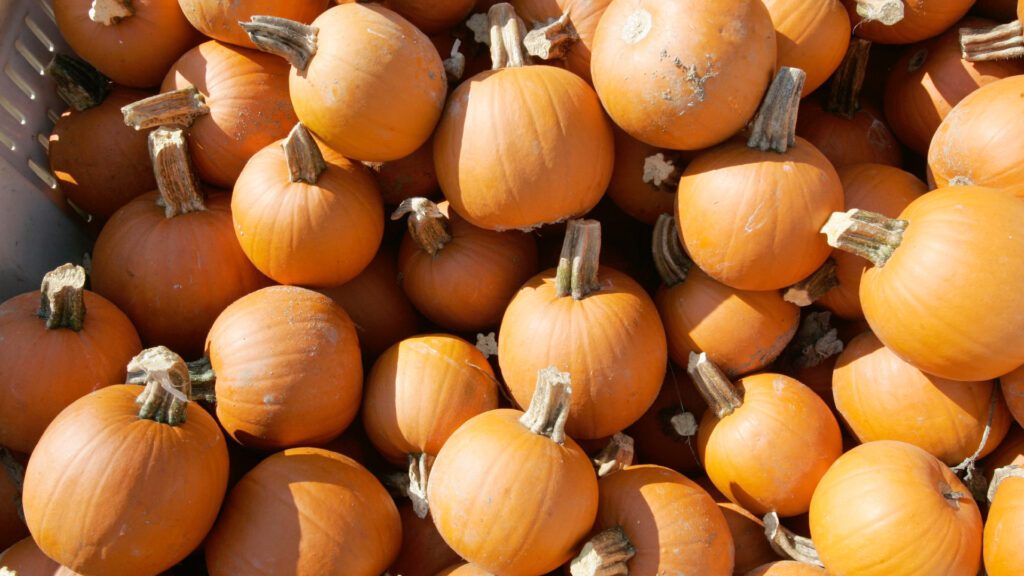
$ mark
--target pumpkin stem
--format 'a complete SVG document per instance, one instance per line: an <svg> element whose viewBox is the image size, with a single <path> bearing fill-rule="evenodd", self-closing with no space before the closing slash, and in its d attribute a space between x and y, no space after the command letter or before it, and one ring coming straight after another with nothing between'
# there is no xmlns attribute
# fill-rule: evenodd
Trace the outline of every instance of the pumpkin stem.
<svg viewBox="0 0 1024 576"><path fill-rule="evenodd" d="M1019 20L987 28L959 28L960 42L963 60L973 62L1014 59L1024 57L1024 31Z"/></svg>
<svg viewBox="0 0 1024 576"><path fill-rule="evenodd" d="M809 306L840 284L836 275L837 267L835 259L829 258L823 265L808 277L787 289L783 295L784 300L801 307Z"/></svg>
<svg viewBox="0 0 1024 576"><path fill-rule="evenodd" d="M908 221L890 218L877 213L856 209L852 209L846 212L834 212L822 228L821 233L826 235L830 246L862 257L872 262L875 267L882 268L902 242L902 236L908 225Z"/></svg>
<svg viewBox="0 0 1024 576"><path fill-rule="evenodd" d="M581 300L591 293L600 290L598 278L601 242L601 223L595 220L575 219L568 222L559 262L556 273L556 297L563 297L571 295L574 300Z"/></svg>
<svg viewBox="0 0 1024 576"><path fill-rule="evenodd" d="M789 147L795 145L797 117L801 95L806 77L806 73L802 69L783 66L779 71L769 88L752 125L750 136L747 143L748 147L766 151L770 150L781 154L786 152Z"/></svg>
<svg viewBox="0 0 1024 576"><path fill-rule="evenodd" d="M0 446L0 466L2 466L15 488L15 502L18 516L24 523L25 519L22 503L22 496L25 472L25 467L14 457L13 453L6 448Z"/></svg>
<svg viewBox="0 0 1024 576"><path fill-rule="evenodd" d="M148 140L150 155L160 196L159 204L165 208L165 216L169 218L195 211L205 211L203 195L192 167L184 132L182 128L161 127L150 133Z"/></svg>
<svg viewBox="0 0 1024 576"><path fill-rule="evenodd" d="M612 473L619 471L633 463L635 451L633 438L620 432L613 435L609 442L592 460L599 478L602 478Z"/></svg>
<svg viewBox="0 0 1024 576"><path fill-rule="evenodd" d="M90 8L88 14L91 21L108 26L115 25L124 19L134 15L134 10L131 5L131 0L93 0Z"/></svg>
<svg viewBox="0 0 1024 576"><path fill-rule="evenodd" d="M987 500L990 504L994 499L999 488L1002 482L1010 478L1024 478L1024 467L1014 464L996 469L993 473L992 481L988 488L987 495Z"/></svg>
<svg viewBox="0 0 1024 576"><path fill-rule="evenodd" d="M101 104L112 88L112 83L108 78L86 62L74 56L58 53L46 68L46 73L54 79L58 96L75 111L83 111Z"/></svg>
<svg viewBox="0 0 1024 576"><path fill-rule="evenodd" d="M535 391L528 409L519 420L521 424L525 426L533 433L549 437L553 441L559 444L563 444L565 439L564 427L568 417L572 392L570 375L566 372L560 372L553 366L539 370Z"/></svg>
<svg viewBox="0 0 1024 576"><path fill-rule="evenodd" d="M833 76L829 88L829 96L825 106L826 111L852 119L860 108L859 98L868 63L871 45L870 41L858 38L853 38L841 64Z"/></svg>
<svg viewBox="0 0 1024 576"><path fill-rule="evenodd" d="M643 170L642 181L655 189L673 193L677 190L682 171L677 165L679 158L678 153L671 153L659 152L645 158Z"/></svg>
<svg viewBox="0 0 1024 576"><path fill-rule="evenodd" d="M795 561L820 567L824 566L813 543L809 538L800 536L781 525L780 519L777 513L773 511L766 514L763 518L763 522L765 530L765 535L772 549L781 556Z"/></svg>
<svg viewBox="0 0 1024 576"><path fill-rule="evenodd" d="M305 72L311 59L317 53L317 44L318 28L307 24L275 16L252 16L249 22L238 22L255 46L262 51L285 58L292 66L300 72Z"/></svg>
<svg viewBox="0 0 1024 576"><path fill-rule="evenodd" d="M617 526L605 530L597 534L584 545L579 555L571 561L570 572L572 576L625 576L629 575L628 562L637 552L621 527Z"/></svg>
<svg viewBox="0 0 1024 576"><path fill-rule="evenodd" d="M146 419L175 426L184 424L186 416L186 408L191 394L191 383L187 364L182 358L163 345L144 350L130 361L127 368L129 372L141 372L145 374L145 388L135 402L141 406L138 415L140 419Z"/></svg>
<svg viewBox="0 0 1024 576"><path fill-rule="evenodd" d="M391 216L391 220L398 220L406 215L410 215L407 221L408 231L413 240L426 252L432 256L437 255L452 238L450 230L450 222L447 216L439 209L437 205L428 199L420 197L414 197L402 201Z"/></svg>
<svg viewBox="0 0 1024 576"><path fill-rule="evenodd" d="M662 424L662 428L666 435L678 441L689 442L697 434L699 427L699 423L695 414L686 410L683 405L669 407L659 412L659 418Z"/></svg>
<svg viewBox="0 0 1024 576"><path fill-rule="evenodd" d="M785 371L796 370L815 367L822 363L826 359L841 353L843 349L843 342L839 339L837 329L831 325L831 313L826 311L806 313L801 320L799 327L796 331L795 335L779 357L777 365Z"/></svg>
<svg viewBox="0 0 1024 576"><path fill-rule="evenodd" d="M408 455L408 476L409 482L406 488L406 494L412 502L414 512L420 519L425 519L429 512L429 504L427 498L427 485L430 473L435 457L425 453Z"/></svg>
<svg viewBox="0 0 1024 576"><path fill-rule="evenodd" d="M216 376L208 357L204 357L187 363L191 385L189 400L204 402L210 404L216 404L216 396L215 392ZM147 373L141 369L127 372L126 384L145 385L147 380Z"/></svg>
<svg viewBox="0 0 1024 576"><path fill-rule="evenodd" d="M539 24L524 37L523 44L528 54L546 61L565 58L568 52L580 38L570 19L568 11L556 19L552 19L543 24Z"/></svg>
<svg viewBox="0 0 1024 576"><path fill-rule="evenodd" d="M504 2L493 5L488 12L488 18L490 38L490 48L492 64L492 70L507 68L522 67L531 63L528 55L524 53L522 42L526 32L525 24L518 17L512 5Z"/></svg>
<svg viewBox="0 0 1024 576"><path fill-rule="evenodd" d="M77 332L82 329L86 312L84 300L84 289L86 281L86 273L83 267L68 263L61 266L45 274L41 286L41 296L38 316L46 321L47 329L66 328Z"/></svg>
<svg viewBox="0 0 1024 576"><path fill-rule="evenodd" d="M690 352L687 370L698 390L708 403L709 408L713 410L718 418L723 418L731 414L742 405L742 399L737 390L720 368L708 359L706 353L698 353Z"/></svg>
<svg viewBox="0 0 1024 576"><path fill-rule="evenodd" d="M285 154L291 182L297 183L302 182L313 185L317 183L322 173L326 170L327 166L320 149L312 135L300 122L296 124L282 144Z"/></svg>
<svg viewBox="0 0 1024 576"><path fill-rule="evenodd" d="M488 13L475 13L468 18L465 23L465 27L473 33L473 39L475 43L490 46L491 39L490 32L490 23Z"/></svg>
<svg viewBox="0 0 1024 576"><path fill-rule="evenodd" d="M680 241L674 216L667 214L663 214L658 217L654 229L652 247L652 252L655 265L658 272L665 285L671 288L684 282L693 264L684 251Z"/></svg>
<svg viewBox="0 0 1024 576"><path fill-rule="evenodd" d="M462 39L455 39L449 57L443 60L443 65L449 82L453 84L462 79L465 72L466 58L460 51Z"/></svg>
<svg viewBox="0 0 1024 576"><path fill-rule="evenodd" d="M498 349L496 337L496 333L492 331L486 334L480 333L476 334L476 342L475 346L486 358L497 357L498 353Z"/></svg>
<svg viewBox="0 0 1024 576"><path fill-rule="evenodd" d="M163 93L146 98L125 106L121 109L125 124L137 130L141 130L160 126L181 127L186 128L192 125L196 119L209 113L209 108L205 101L205 96L193 86Z"/></svg>
<svg viewBox="0 0 1024 576"><path fill-rule="evenodd" d="M971 491L975 497L984 497L986 490L981 476L976 474L976 463L988 442L991 434L994 415L998 407L1000 398L1000 387L993 382L991 391L986 423L978 446L974 453L952 468L952 470ZM980 479L981 483L976 481Z"/></svg>
<svg viewBox="0 0 1024 576"><path fill-rule="evenodd" d="M902 0L857 0L856 9L857 14L866 22L879 22L887 26L892 26L903 20L905 9Z"/></svg>

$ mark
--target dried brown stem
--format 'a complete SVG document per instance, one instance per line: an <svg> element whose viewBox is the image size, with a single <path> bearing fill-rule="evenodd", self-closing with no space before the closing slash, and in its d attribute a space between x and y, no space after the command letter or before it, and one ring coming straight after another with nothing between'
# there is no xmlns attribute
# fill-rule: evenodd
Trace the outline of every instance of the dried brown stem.
<svg viewBox="0 0 1024 576"><path fill-rule="evenodd" d="M166 347L160 346L144 350L130 361L127 372L141 372L145 374L145 388L135 401L140 405L139 418L146 419L175 426L183 424L186 418L186 410L191 392L191 384L188 367L184 360Z"/></svg>
<svg viewBox="0 0 1024 576"><path fill-rule="evenodd" d="M718 418L723 418L731 414L742 405L742 399L736 389L725 374L712 362L708 359L706 353L697 354L691 351L689 359L687 370L691 378L711 409Z"/></svg>
<svg viewBox="0 0 1024 576"><path fill-rule="evenodd" d="M801 307L809 306L840 284L836 275L837 267L835 259L829 258L823 265L810 276L788 288L783 294L784 300Z"/></svg>
<svg viewBox="0 0 1024 576"><path fill-rule="evenodd" d="M637 552L621 527L613 527L598 533L584 545L579 555L571 561L570 568L571 576L625 576L629 575L628 562Z"/></svg>
<svg viewBox="0 0 1024 576"><path fill-rule="evenodd" d="M656 222L654 229L652 245L652 254L657 271L666 286L673 287L684 282L693 264L684 251L680 241L674 216L667 214L661 214Z"/></svg>
<svg viewBox="0 0 1024 576"><path fill-rule="evenodd" d="M601 236L601 227L600 222L593 220L576 219L568 222L556 275L556 296L563 297L571 295L573 299L579 300L600 289L598 274L600 262Z"/></svg>
<svg viewBox="0 0 1024 576"><path fill-rule="evenodd" d="M452 240L449 218L439 209L437 205L428 199L420 197L414 197L402 201L391 216L391 220L397 220L409 214L407 224L409 233L413 240L426 252L432 256L436 255Z"/></svg>
<svg viewBox="0 0 1024 576"><path fill-rule="evenodd" d="M952 470L972 493L976 500L980 501L985 498L987 488L984 484L984 477L980 474L976 474L976 464L989 440L991 435L994 416L999 404L999 385L993 383L990 398L986 422L979 444L974 453L952 468Z"/></svg>
<svg viewBox="0 0 1024 576"><path fill-rule="evenodd" d="M813 543L810 539L798 535L781 525L777 512L770 512L763 517L766 537L772 549L778 554L786 558L799 562L820 567L824 566Z"/></svg>
<svg viewBox="0 0 1024 576"><path fill-rule="evenodd" d="M869 59L871 42L860 38L853 38L842 62L833 76L829 86L829 96L825 107L827 111L847 118L852 119L860 108L859 98Z"/></svg>
<svg viewBox="0 0 1024 576"><path fill-rule="evenodd" d="M831 325L831 313L826 311L805 314L794 337L780 356L777 363L780 368L787 371L811 368L819 365L826 359L841 353L844 345L838 336L837 329Z"/></svg>
<svg viewBox="0 0 1024 576"><path fill-rule="evenodd" d="M830 246L862 257L870 261L878 268L882 268L902 242L902 236L908 225L908 221L890 218L880 214L857 209L852 209L846 212L834 212L820 231L826 235Z"/></svg>
<svg viewBox="0 0 1024 576"><path fill-rule="evenodd" d="M327 166L319 147L312 135L301 123L297 123L282 144L286 157L290 180L294 182L304 182L308 184L316 184L322 173L326 170Z"/></svg>
<svg viewBox="0 0 1024 576"><path fill-rule="evenodd" d="M60 266L44 275L40 292L40 307L38 311L38 316L46 321L46 329L56 329L65 328L78 332L83 328L86 311L84 300L84 289L86 281L86 273L83 267L69 263Z"/></svg>
<svg viewBox="0 0 1024 576"><path fill-rule="evenodd" d="M125 124L137 130L141 130L159 126L187 128L193 124L196 119L209 113L209 108L206 103L205 98L193 85L188 87L155 95L125 106L121 109Z"/></svg>
<svg viewBox="0 0 1024 576"><path fill-rule="evenodd" d="M245 31L254 45L262 51L285 58L293 67L301 72L305 71L310 61L317 51L318 28L313 26L275 16L252 16L249 22L238 22Z"/></svg>
<svg viewBox="0 0 1024 576"><path fill-rule="evenodd" d="M879 22L887 26L893 26L904 19L905 8L902 0L857 0L856 12L865 22Z"/></svg>
<svg viewBox="0 0 1024 576"><path fill-rule="evenodd" d="M134 10L131 4L131 0L93 0L88 13L90 20L96 23L108 26L115 25L125 19L134 15Z"/></svg>
<svg viewBox="0 0 1024 576"><path fill-rule="evenodd" d="M423 520L429 513L429 504L427 498L427 483L435 457L425 453L408 455L408 475L409 481L406 493L412 503L414 513Z"/></svg>
<svg viewBox="0 0 1024 576"><path fill-rule="evenodd" d="M748 147L766 151L770 150L779 153L785 153L789 147L795 144L797 115L806 74L803 70L784 66L779 71L771 84L754 120L747 143Z"/></svg>
<svg viewBox="0 0 1024 576"><path fill-rule="evenodd" d="M569 51L580 38L569 18L569 13L565 12L558 18L536 26L524 37L523 44L528 54L546 61L564 58Z"/></svg>
<svg viewBox="0 0 1024 576"><path fill-rule="evenodd" d="M959 28L962 59L973 62L1015 59L1024 57L1024 31L1019 19L1012 22L988 28Z"/></svg>
<svg viewBox="0 0 1024 576"><path fill-rule="evenodd" d="M206 210L202 192L192 166L184 131L180 128L160 127L149 134L149 149L162 204L165 209L165 216L169 218L195 211L202 211Z"/></svg>
<svg viewBox="0 0 1024 576"><path fill-rule="evenodd" d="M520 20L511 4L505 3L500 3L492 6L488 12L488 18L490 37L490 48L492 64L492 70L507 68L522 67L530 64L529 56L525 54L522 43L526 32L525 24Z"/></svg>
<svg viewBox="0 0 1024 576"><path fill-rule="evenodd" d="M633 438L620 432L613 435L608 444L592 460L599 478L621 470L633 463L635 451Z"/></svg>
<svg viewBox="0 0 1024 576"><path fill-rule="evenodd" d="M58 96L74 110L81 111L94 107L102 103L112 88L112 84L110 80L85 61L70 55L57 53L45 71L54 79Z"/></svg>
<svg viewBox="0 0 1024 576"><path fill-rule="evenodd" d="M559 444L563 444L565 439L564 427L568 417L572 392L570 375L565 372L559 372L554 366L540 369L534 394L528 409L521 417L519 421L533 433L549 437L553 441Z"/></svg>

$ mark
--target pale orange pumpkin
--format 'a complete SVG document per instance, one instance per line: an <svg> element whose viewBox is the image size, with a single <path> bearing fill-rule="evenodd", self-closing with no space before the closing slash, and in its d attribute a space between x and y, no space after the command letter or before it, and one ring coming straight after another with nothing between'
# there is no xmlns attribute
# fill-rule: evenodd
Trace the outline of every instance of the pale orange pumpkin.
<svg viewBox="0 0 1024 576"><path fill-rule="evenodd" d="M985 570L988 576L1011 576L1019 574L1024 570L1024 533L1020 528L1024 520L1024 468L1017 466L1010 466L996 471L988 493L990 503L984 529L984 541L983 554Z"/></svg>
<svg viewBox="0 0 1024 576"><path fill-rule="evenodd" d="M849 12L855 34L870 41L885 44L909 44L930 38L939 34L952 26L964 16L973 4L975 0L843 0Z"/></svg>
<svg viewBox="0 0 1024 576"><path fill-rule="evenodd" d="M328 7L328 0L289 0L285 3L278 0L249 0L230 2L224 2L216 0L178 0L183 14L194 27L205 35L220 41L247 48L255 47L243 29L237 23L241 21L248 21L253 15L264 15L281 17L308 24Z"/></svg>
<svg viewBox="0 0 1024 576"><path fill-rule="evenodd" d="M850 35L850 20L841 0L808 1L804 0L764 0L775 28L778 47L777 65L803 69L808 75L801 95L806 96L825 83L839 65L846 53Z"/></svg>
<svg viewBox="0 0 1024 576"><path fill-rule="evenodd" d="M801 562L793 561L779 561L757 567L745 573L745 576L827 576L827 574L822 568Z"/></svg>

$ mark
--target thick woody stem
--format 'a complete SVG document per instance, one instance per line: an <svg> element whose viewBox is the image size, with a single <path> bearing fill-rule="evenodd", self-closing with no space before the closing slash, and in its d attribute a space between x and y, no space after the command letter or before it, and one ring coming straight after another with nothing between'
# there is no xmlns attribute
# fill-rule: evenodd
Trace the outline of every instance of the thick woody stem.
<svg viewBox="0 0 1024 576"><path fill-rule="evenodd" d="M522 67L530 64L529 56L524 53L522 42L526 32L524 23L520 20L511 4L505 3L500 3L492 6L488 12L488 19L490 35L490 48L492 64L492 70L507 68Z"/></svg>
<svg viewBox="0 0 1024 576"><path fill-rule="evenodd" d="M765 535L772 549L781 556L795 561L820 567L824 566L813 543L810 539L798 535L781 525L778 514L773 511L763 516L763 522L765 529Z"/></svg>
<svg viewBox="0 0 1024 576"><path fill-rule="evenodd" d="M301 123L297 123L282 144L285 154L291 182L304 182L308 184L316 184L321 174L326 170L327 166L319 147L312 135Z"/></svg>
<svg viewBox="0 0 1024 576"><path fill-rule="evenodd" d="M852 38L848 50L840 66L834 74L829 87L829 96L825 107L827 111L852 119L860 107L859 98L868 63L871 45L870 41L858 38Z"/></svg>
<svg viewBox="0 0 1024 576"><path fill-rule="evenodd" d="M673 216L668 214L663 214L658 217L654 229L652 245L652 254L657 271L666 286L673 287L685 281L693 263L687 256L681 245L675 220Z"/></svg>
<svg viewBox="0 0 1024 576"><path fill-rule="evenodd" d="M986 423L978 446L974 453L952 468L952 470L972 493L976 500L980 501L985 497L987 490L984 484L984 477L980 474L976 474L976 464L989 440L991 434L994 415L998 407L1000 387L993 382L991 391Z"/></svg>
<svg viewBox="0 0 1024 576"><path fill-rule="evenodd" d="M564 58L568 52L580 38L569 18L569 13L565 12L557 19L551 20L543 24L539 24L525 36L523 43L528 54L546 61Z"/></svg>
<svg viewBox="0 0 1024 576"><path fill-rule="evenodd" d="M691 378L711 409L719 419L731 414L742 405L742 399L736 389L725 374L713 363L708 359L706 353L697 354L691 351L689 358L687 370Z"/></svg>
<svg viewBox="0 0 1024 576"><path fill-rule="evenodd" d="M794 337L780 356L777 363L779 367L785 370L797 370L815 367L826 359L841 353L843 349L843 342L839 339L837 329L831 325L831 313L826 311L805 314Z"/></svg>
<svg viewBox="0 0 1024 576"><path fill-rule="evenodd" d="M448 80L452 83L461 80L465 72L466 62L466 58L460 51L462 39L456 39L453 44L449 57L444 60L443 64Z"/></svg>
<svg viewBox="0 0 1024 576"><path fill-rule="evenodd" d="M865 22L879 22L887 26L892 26L903 20L905 10L904 5L902 0L857 0L856 12Z"/></svg>
<svg viewBox="0 0 1024 576"><path fill-rule="evenodd" d="M1014 59L1024 57L1024 31L1019 19L1012 22L988 28L959 28L962 59L973 62Z"/></svg>
<svg viewBox="0 0 1024 576"><path fill-rule="evenodd" d="M1010 478L1024 478L1024 467L1017 465L1009 465L995 470L987 492L987 499L990 504L995 498L999 488L1004 481Z"/></svg>
<svg viewBox="0 0 1024 576"><path fill-rule="evenodd" d="M208 357L204 357L187 363L191 386L189 400L204 402L210 404L216 404L216 396L215 392L216 376ZM141 369L127 372L126 384L145 385L147 380L147 373Z"/></svg>
<svg viewBox="0 0 1024 576"><path fill-rule="evenodd" d="M633 463L635 451L633 438L620 432L613 435L608 444L592 460L599 478L621 470Z"/></svg>
<svg viewBox="0 0 1024 576"><path fill-rule="evenodd" d="M779 153L785 153L789 147L795 144L797 117L801 95L807 74L799 68L782 67L774 79L754 120L747 143L748 147L766 151L770 150Z"/></svg>
<svg viewBox="0 0 1024 576"><path fill-rule="evenodd" d="M787 289L783 295L784 300L801 307L809 306L840 284L836 275L837 267L835 259L829 258L822 266L808 277Z"/></svg>
<svg viewBox="0 0 1024 576"><path fill-rule="evenodd" d="M178 127L186 128L192 125L197 118L209 113L209 109L205 101L205 97L193 86L155 95L125 106L121 109L125 124L137 130L141 130L159 126Z"/></svg>
<svg viewBox="0 0 1024 576"><path fill-rule="evenodd" d="M11 481L15 488L16 509L20 519L24 522L25 520L24 511L22 505L22 494L24 482L25 468L14 456L7 448L0 447L0 464Z"/></svg>
<svg viewBox="0 0 1024 576"><path fill-rule="evenodd" d="M188 366L182 358L164 346L159 346L142 351L128 363L128 372L141 372L145 374L145 388L135 401L141 406L138 415L140 419L146 419L175 426L185 423L187 405L190 397L191 387Z"/></svg>
<svg viewBox="0 0 1024 576"><path fill-rule="evenodd" d="M88 14L91 21L108 26L115 25L124 19L134 15L134 10L131 5L131 0L93 0L90 8Z"/></svg>
<svg viewBox="0 0 1024 576"><path fill-rule="evenodd" d="M402 201L391 216L391 220L397 220L409 214L407 224L409 233L412 238L424 251L433 256L439 253L452 239L449 218L439 209L437 205L428 199L420 197L414 197Z"/></svg>
<svg viewBox="0 0 1024 576"><path fill-rule="evenodd" d="M74 110L81 111L94 107L102 103L113 86L110 80L85 61L70 55L57 53L45 71L54 79L58 96Z"/></svg>
<svg viewBox="0 0 1024 576"><path fill-rule="evenodd" d="M408 455L408 475L409 481L406 494L411 501L414 512L418 518L425 519L429 513L429 504L427 498L427 483L435 457L425 453Z"/></svg>
<svg viewBox="0 0 1024 576"><path fill-rule="evenodd" d="M882 268L902 242L902 236L908 225L909 221L890 218L877 213L856 209L852 209L846 212L834 212L820 231L827 236L828 245L862 257L873 263L875 267Z"/></svg>
<svg viewBox="0 0 1024 576"><path fill-rule="evenodd" d="M318 28L307 24L274 16L252 16L249 22L238 22L259 50L285 58L295 69L301 72L305 71L311 59L317 52L317 44Z"/></svg>
<svg viewBox="0 0 1024 576"><path fill-rule="evenodd" d="M86 281L86 273L83 267L69 263L60 266L46 274L43 278L40 293L40 307L38 311L38 316L46 321L46 329L54 329L65 328L78 332L82 329L86 312L84 300L84 289Z"/></svg>
<svg viewBox="0 0 1024 576"><path fill-rule="evenodd" d="M165 209L165 216L169 218L195 211L202 211L206 210L201 189L192 167L184 131L180 128L161 127L150 133L148 141L151 160L162 203Z"/></svg>
<svg viewBox="0 0 1024 576"><path fill-rule="evenodd" d="M628 562L637 552L621 527L613 527L599 533L586 543L578 556L571 561L570 568L571 576L625 576L629 575Z"/></svg>
<svg viewBox="0 0 1024 576"><path fill-rule="evenodd" d="M571 295L574 300L581 300L591 293L600 290L598 277L601 243L601 226L599 221L578 219L568 221L556 276L556 296L563 297Z"/></svg>
<svg viewBox="0 0 1024 576"><path fill-rule="evenodd" d="M563 444L565 439L564 427L568 417L572 392L570 375L551 366L540 370L534 394L528 409L521 417L519 421L533 433L546 436L558 444Z"/></svg>

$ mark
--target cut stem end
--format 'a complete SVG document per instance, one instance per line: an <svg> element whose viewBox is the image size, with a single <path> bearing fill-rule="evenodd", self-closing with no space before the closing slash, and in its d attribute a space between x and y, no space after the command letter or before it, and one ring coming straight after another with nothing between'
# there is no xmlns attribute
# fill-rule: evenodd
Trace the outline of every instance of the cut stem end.
<svg viewBox="0 0 1024 576"><path fill-rule="evenodd" d="M539 371L535 391L529 407L519 421L533 433L549 437L553 441L559 444L563 444L565 440L565 424L568 418L572 392L570 375L552 366Z"/></svg>
<svg viewBox="0 0 1024 576"><path fill-rule="evenodd" d="M570 562L570 572L572 576L625 576L629 575L628 562L637 552L621 527L613 527L599 533L586 543L578 556Z"/></svg>
<svg viewBox="0 0 1024 576"><path fill-rule="evenodd" d="M191 384L188 367L184 360L166 347L158 346L143 351L131 360L128 366L128 372L140 372L144 374L144 390L135 401L141 406L138 415L140 419L146 419L174 426L184 424L186 417L186 410L191 392Z"/></svg>
<svg viewBox="0 0 1024 576"><path fill-rule="evenodd" d="M306 70L310 61L317 51L318 28L303 23L274 16L252 16L249 22L238 22L253 43L261 51L276 55L286 59L293 67L301 72Z"/></svg>
<svg viewBox="0 0 1024 576"><path fill-rule="evenodd" d="M959 32L962 55L962 59L973 62L1015 59L1024 57L1024 33L1020 20L988 28L961 28Z"/></svg>
<svg viewBox="0 0 1024 576"><path fill-rule="evenodd" d="M690 352L687 370L694 383L707 402L710 409L721 419L731 414L742 405L742 399L737 390L720 368L708 359L706 353L698 353Z"/></svg>
<svg viewBox="0 0 1024 576"><path fill-rule="evenodd" d="M882 268L902 242L903 234L909 223L905 220L893 219L877 213L856 209L852 209L846 212L834 212L820 231L826 235L830 246L862 257L870 261L878 268Z"/></svg>
<svg viewBox="0 0 1024 576"><path fill-rule="evenodd" d="M414 197L402 201L391 216L391 220L397 220L409 214L407 224L409 233L413 240L426 252L432 256L436 256L452 239L449 219L434 202L422 197Z"/></svg>
<svg viewBox="0 0 1024 576"><path fill-rule="evenodd" d="M326 170L327 166L320 149L312 135L301 123L297 123L282 144L286 157L290 180L294 183L302 182L313 185L317 183L322 173Z"/></svg>
<svg viewBox="0 0 1024 576"><path fill-rule="evenodd" d="M65 328L78 332L83 328L86 311L84 300L84 295L86 280L86 273L84 267L68 263L60 266L46 274L42 280L40 305L38 316L45 320L47 329L56 329Z"/></svg>
<svg viewBox="0 0 1024 576"><path fill-rule="evenodd" d="M556 274L556 296L563 297L571 295L574 300L580 300L600 289L598 274L600 262L601 236L601 226L599 221L578 219L567 222L566 233Z"/></svg>

